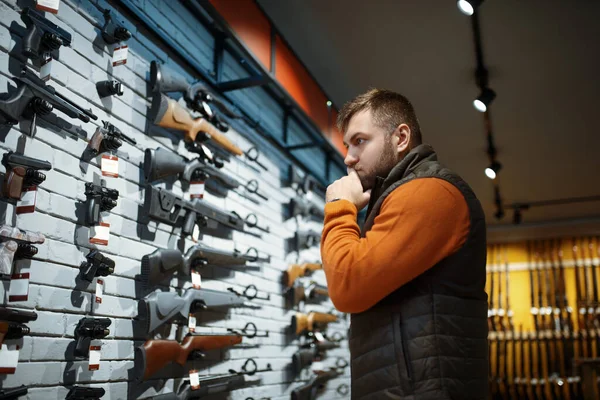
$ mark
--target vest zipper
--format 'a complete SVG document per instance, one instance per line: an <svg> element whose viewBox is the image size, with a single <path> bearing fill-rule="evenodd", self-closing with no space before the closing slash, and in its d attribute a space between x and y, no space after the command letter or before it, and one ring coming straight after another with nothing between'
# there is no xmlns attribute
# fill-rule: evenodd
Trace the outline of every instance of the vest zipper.
<svg viewBox="0 0 600 400"><path fill-rule="evenodd" d="M405 340L406 333L405 330L404 325L401 320L400 322L401 344L403 352L405 366L407 373L408 379L412 380L413 375L412 366L409 355L408 348L407 344Z"/></svg>

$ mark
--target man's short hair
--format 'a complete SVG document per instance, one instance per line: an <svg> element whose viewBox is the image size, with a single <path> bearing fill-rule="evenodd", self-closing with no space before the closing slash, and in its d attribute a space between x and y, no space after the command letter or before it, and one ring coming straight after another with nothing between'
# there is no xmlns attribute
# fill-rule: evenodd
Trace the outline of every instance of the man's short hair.
<svg viewBox="0 0 600 400"><path fill-rule="evenodd" d="M371 110L375 124L385 130L390 135L400 124L404 123L408 125L411 131L411 135L409 143L409 148L411 149L422 143L422 139L420 127L413 107L409 100L404 96L398 93L388 90L374 89L370 90L358 96L344 105L338 114L337 123L338 130L345 132L352 117L357 113L364 110Z"/></svg>

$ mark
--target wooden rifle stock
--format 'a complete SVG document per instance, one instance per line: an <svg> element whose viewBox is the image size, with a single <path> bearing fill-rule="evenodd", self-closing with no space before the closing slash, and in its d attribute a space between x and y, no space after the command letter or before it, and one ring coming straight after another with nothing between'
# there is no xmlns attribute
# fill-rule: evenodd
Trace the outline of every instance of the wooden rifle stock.
<svg viewBox="0 0 600 400"><path fill-rule="evenodd" d="M300 313L296 313L292 320L292 326L294 329L296 334L299 335L306 331L311 332L316 329L319 329L328 323L337 321L337 316L330 314L316 312L312 312L307 314Z"/></svg>
<svg viewBox="0 0 600 400"><path fill-rule="evenodd" d="M204 118L193 118L189 111L175 100L164 95L156 93L153 102L161 101L155 117L155 124L165 128L169 128L185 132L184 135L185 142L195 142L199 133L203 132L218 145L232 154L239 156L243 154L242 150L231 142L212 124Z"/></svg>
<svg viewBox="0 0 600 400"><path fill-rule="evenodd" d="M302 264L294 264L289 267L287 271L284 272L284 280L287 287L292 287L296 279L300 277L305 276L311 272L317 270L322 269L322 264L318 263L306 263Z"/></svg>
<svg viewBox="0 0 600 400"><path fill-rule="evenodd" d="M187 336L180 345L177 341L165 340L149 340L142 346L141 353L144 363L144 370L143 379L145 380L151 377L158 371L171 362L184 366L192 351L204 351L223 348L238 344L242 342L242 336L236 335L199 335L197 336Z"/></svg>

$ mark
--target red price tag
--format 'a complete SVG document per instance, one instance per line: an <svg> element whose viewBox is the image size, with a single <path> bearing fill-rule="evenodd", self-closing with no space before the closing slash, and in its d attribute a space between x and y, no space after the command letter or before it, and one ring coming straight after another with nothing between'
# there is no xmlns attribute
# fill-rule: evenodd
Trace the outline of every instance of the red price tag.
<svg viewBox="0 0 600 400"><path fill-rule="evenodd" d="M110 234L110 224L105 222L101 222L100 224L91 228L91 236L89 242L92 244L103 245L107 247Z"/></svg>
<svg viewBox="0 0 600 400"><path fill-rule="evenodd" d="M190 182L189 192L191 200L197 198L202 199L204 195L205 189L205 182L203 181L192 181L194 182Z"/></svg>
<svg viewBox="0 0 600 400"><path fill-rule="evenodd" d="M128 45L124 45L118 46L114 48L113 55L112 65L115 66L122 65L126 64L127 60L128 50Z"/></svg>
<svg viewBox="0 0 600 400"><path fill-rule="evenodd" d="M60 0L36 0L36 9L42 11L49 12L54 14L58 14L58 9L60 4Z"/></svg>
<svg viewBox="0 0 600 400"><path fill-rule="evenodd" d="M97 279L95 293L95 303L101 304L102 302L103 291L104 281L101 279Z"/></svg>
<svg viewBox="0 0 600 400"><path fill-rule="evenodd" d="M21 199L17 202L16 211L17 214L32 213L35 211L35 207L37 195L37 187L35 186L33 187L28 187L24 189L21 195Z"/></svg>
<svg viewBox="0 0 600 400"><path fill-rule="evenodd" d="M52 57L48 57L41 65L40 72L40 78L44 81L49 81L51 78L51 73L53 64L53 60Z"/></svg>
<svg viewBox="0 0 600 400"><path fill-rule="evenodd" d="M101 164L101 170L103 176L113 177L117 178L119 176L118 171L119 170L118 165L118 157L111 155L102 155Z"/></svg>
<svg viewBox="0 0 600 400"><path fill-rule="evenodd" d="M26 273L14 274L11 277L10 285L9 290L9 302L14 302L27 301L28 297L30 274L31 273L27 272Z"/></svg>
<svg viewBox="0 0 600 400"><path fill-rule="evenodd" d="M198 390L200 387L198 371L196 370L190 370L190 386L192 390Z"/></svg>
<svg viewBox="0 0 600 400"><path fill-rule="evenodd" d="M7 374L14 374L16 370L18 364L19 354L19 348L17 345L16 349L9 349L5 343L0 346L0 375Z"/></svg>
<svg viewBox="0 0 600 400"><path fill-rule="evenodd" d="M101 352L101 341L97 340L92 340L90 343L89 352L89 356L88 371L94 371L99 370L100 366Z"/></svg>

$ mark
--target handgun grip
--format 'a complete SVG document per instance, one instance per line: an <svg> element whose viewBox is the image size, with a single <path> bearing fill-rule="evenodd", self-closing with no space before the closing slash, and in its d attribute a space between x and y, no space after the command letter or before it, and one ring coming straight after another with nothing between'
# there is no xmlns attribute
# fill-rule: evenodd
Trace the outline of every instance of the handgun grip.
<svg viewBox="0 0 600 400"><path fill-rule="evenodd" d="M74 351L75 356L80 357L84 357L88 355L89 353L89 348L92 338L88 336L82 336L77 339L76 344L75 353Z"/></svg>
<svg viewBox="0 0 600 400"><path fill-rule="evenodd" d="M184 223L182 229L182 233L185 235L190 235L193 233L194 227L196 224L197 213L195 211L189 210L187 214L186 215Z"/></svg>
<svg viewBox="0 0 600 400"><path fill-rule="evenodd" d="M39 29L35 23L31 21L31 26L26 35L23 39L22 44L22 52L26 57L34 60L39 58L39 54L38 52L41 42L42 36L39 32Z"/></svg>
<svg viewBox="0 0 600 400"><path fill-rule="evenodd" d="M96 155L100 153L101 145L104 135L101 128L99 126L91 138L89 142L89 147L94 155Z"/></svg>
<svg viewBox="0 0 600 400"><path fill-rule="evenodd" d="M5 178L4 186L3 191L5 196L11 199L20 200L23 186L27 171L27 168L21 166L17 166L12 168Z"/></svg>
<svg viewBox="0 0 600 400"><path fill-rule="evenodd" d="M94 197L87 198L87 207L86 218L88 226L95 226L99 224L100 218L100 203L95 195Z"/></svg>

